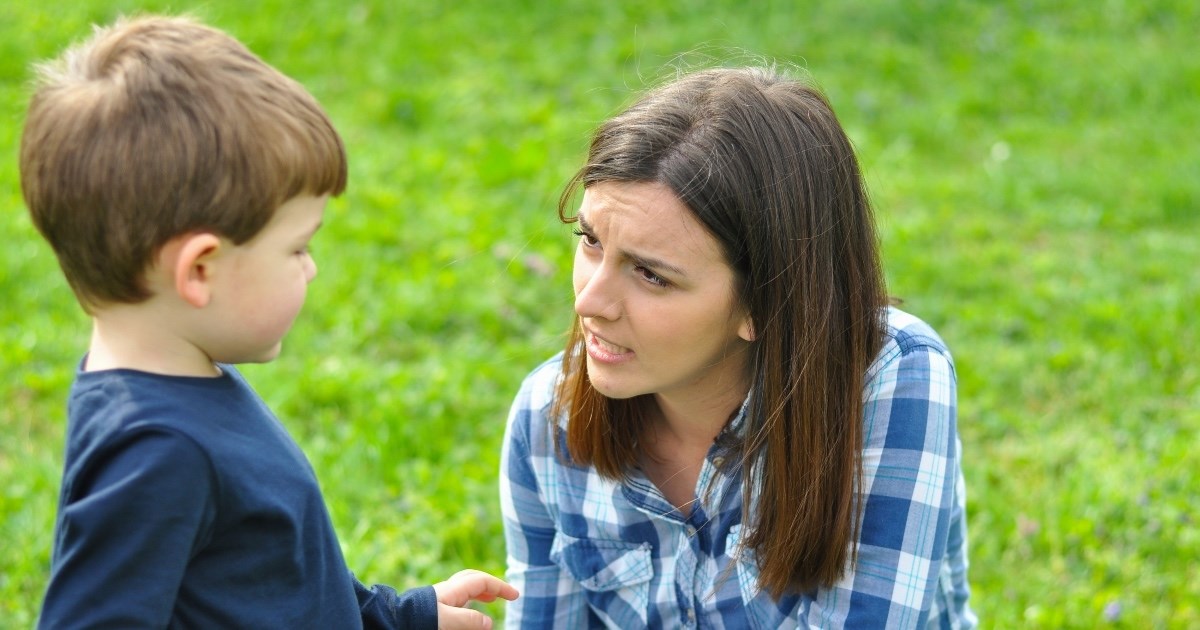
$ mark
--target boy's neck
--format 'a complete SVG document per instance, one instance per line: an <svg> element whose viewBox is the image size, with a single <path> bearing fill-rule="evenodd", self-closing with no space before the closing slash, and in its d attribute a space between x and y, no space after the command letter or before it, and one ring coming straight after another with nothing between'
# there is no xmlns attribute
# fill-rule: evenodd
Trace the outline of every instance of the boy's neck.
<svg viewBox="0 0 1200 630"><path fill-rule="evenodd" d="M172 319L167 313L157 313L151 304L144 303L133 305L118 305L104 307L93 315L93 330L84 372L114 369L130 369L152 373L176 376L211 377L220 375L220 370L206 354L171 327Z"/></svg>

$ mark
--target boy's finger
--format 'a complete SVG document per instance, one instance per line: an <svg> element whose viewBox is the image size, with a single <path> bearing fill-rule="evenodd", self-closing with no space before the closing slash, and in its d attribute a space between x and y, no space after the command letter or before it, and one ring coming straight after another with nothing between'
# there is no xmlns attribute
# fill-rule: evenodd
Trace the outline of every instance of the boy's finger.
<svg viewBox="0 0 1200 630"><path fill-rule="evenodd" d="M491 618L481 612L470 609L438 604L438 630L491 630L493 623Z"/></svg>
<svg viewBox="0 0 1200 630"><path fill-rule="evenodd" d="M463 570L454 575L450 580L465 585L470 594L468 599L477 599L483 601L492 601L497 597L512 601L517 598L519 594L516 588L496 577L484 572L476 570Z"/></svg>
<svg viewBox="0 0 1200 630"><path fill-rule="evenodd" d="M517 598L519 594L516 588L504 581L489 575L485 575L485 587L476 598L481 598L486 595L493 600L498 597L508 600L513 600Z"/></svg>

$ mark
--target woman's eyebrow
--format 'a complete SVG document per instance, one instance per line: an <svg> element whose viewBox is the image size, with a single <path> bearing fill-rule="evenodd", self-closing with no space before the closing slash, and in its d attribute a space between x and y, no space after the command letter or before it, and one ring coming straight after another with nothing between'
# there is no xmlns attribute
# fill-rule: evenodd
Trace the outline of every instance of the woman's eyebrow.
<svg viewBox="0 0 1200 630"><path fill-rule="evenodd" d="M621 254L638 265L660 271L664 271L677 276L686 278L689 275L684 270L678 267L660 259L640 255L625 250L621 250Z"/></svg>
<svg viewBox="0 0 1200 630"><path fill-rule="evenodd" d="M617 253L623 257L631 261L640 266L654 269L658 271L664 271L682 277L687 277L689 274L681 268L675 265L658 258L644 255L624 249L620 249ZM594 235L594 231L592 227L580 213L577 217L582 232Z"/></svg>

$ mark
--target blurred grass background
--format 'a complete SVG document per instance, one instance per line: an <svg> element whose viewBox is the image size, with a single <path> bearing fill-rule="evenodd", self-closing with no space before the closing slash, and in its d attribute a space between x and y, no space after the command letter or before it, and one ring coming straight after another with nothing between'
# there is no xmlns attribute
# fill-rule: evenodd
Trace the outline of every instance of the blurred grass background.
<svg viewBox="0 0 1200 630"><path fill-rule="evenodd" d="M1200 479L1195 453L1200 423L1198 339L1200 191L1200 57L1194 53L1200 9L1190 0L941 2L929 0L787 2L703 1L540 2L292 1L125 2L43 0L0 5L0 331L0 626L29 627L45 587L61 462L65 394L90 328L22 207L16 158L32 62L49 57L122 12L190 12L236 36L269 62L304 83L326 107L346 139L351 161L350 190L333 204L314 247L321 273L280 360L244 371L304 447L320 476L350 564L363 579L407 587L434 582L467 565L502 574L504 552L495 490L499 445L508 404L523 374L558 349L571 313L570 233L553 218L556 194L582 158L589 130L675 67L775 60L801 68L826 91L859 150L880 219L890 290L941 332L955 353L960 381L960 422L970 500L972 602L987 627L1200 627Z"/></svg>

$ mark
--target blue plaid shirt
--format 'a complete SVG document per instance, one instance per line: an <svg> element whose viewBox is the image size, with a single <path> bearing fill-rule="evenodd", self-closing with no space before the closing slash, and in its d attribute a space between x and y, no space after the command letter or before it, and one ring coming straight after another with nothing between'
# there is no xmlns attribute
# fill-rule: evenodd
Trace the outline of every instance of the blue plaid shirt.
<svg viewBox="0 0 1200 630"><path fill-rule="evenodd" d="M509 628L790 628L804 625L817 628L972 628L977 622L968 605L965 498L956 425L956 393L953 361L939 336L921 320L896 309L889 309L887 341L866 374L863 454L865 503L856 564L831 588L775 599L759 588L755 560L742 545L742 482L736 466L723 466L727 453L715 443L701 469L693 511L686 519L639 470L632 470L626 483L603 479L593 468L568 465L556 457L548 411L561 368L561 354L543 364L526 378L510 413L501 464L501 497L508 552L507 579L522 592L519 599L507 605L506 620ZM746 404L727 430L741 430Z"/></svg>

